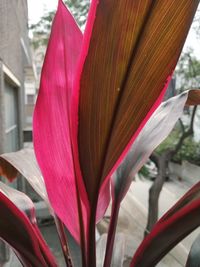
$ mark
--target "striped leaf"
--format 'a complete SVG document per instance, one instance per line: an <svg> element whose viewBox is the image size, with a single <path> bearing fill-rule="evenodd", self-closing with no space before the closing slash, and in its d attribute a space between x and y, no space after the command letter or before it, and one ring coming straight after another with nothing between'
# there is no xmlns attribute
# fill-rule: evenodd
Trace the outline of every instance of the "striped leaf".
<svg viewBox="0 0 200 267"><path fill-rule="evenodd" d="M73 18L61 0L59 0L58 8L54 20L42 71L40 87L35 109L34 116L33 133L35 154L43 176L48 194L49 200L55 212L64 223L77 242L80 242L80 235L79 214L83 213L83 220L87 220L88 206L87 199L83 184L78 194L77 190L79 187L77 183L76 174L78 171L78 167L75 167L74 155L72 149L71 116L73 116L73 106L71 105L75 71L82 43L82 34ZM77 195L80 198L78 203ZM80 226L83 228L83 222ZM86 221L84 225L87 225Z"/></svg>
<svg viewBox="0 0 200 267"><path fill-rule="evenodd" d="M133 142L143 127L160 103L177 62L198 4L199 0L190 1L186 0L177 1L173 0L166 1L158 0L153 1L139 0L135 1L129 0L99 0L93 0L91 6L83 41L81 57L77 70L76 93L80 87L79 108L79 115L78 142L81 171L91 207L91 213L89 227L89 243L88 248L91 267L95 265L95 232L94 228L98 195L102 183L112 175L124 157Z"/></svg>
<svg viewBox="0 0 200 267"><path fill-rule="evenodd" d="M57 214L63 221L77 241L82 240L82 248L87 251L87 258L82 265L95 267L95 225L97 217L104 212L109 200L109 191L106 186L111 175L122 160L133 142L161 101L179 56L199 1L182 0L178 1L172 0L165 2L161 0L118 0L92 0L85 33L83 36L69 13L65 8L61 0L59 0L59 6L55 18L42 72L40 90L34 117L34 143L36 154L46 185L50 201ZM104 206L97 205L98 201Z"/></svg>
<svg viewBox="0 0 200 267"><path fill-rule="evenodd" d="M80 162L86 188L90 202L93 204L101 182L113 172L124 156L126 152L150 116L161 101L171 75L178 59L193 17L198 4L198 0L191 1L185 0L178 1L172 0L166 2L161 0L151 1L140 0L136 1L128 0L111 1L103 0L99 1L93 0L84 38L82 60L84 64L80 72L80 92L79 115L79 129L78 136L79 140Z"/></svg>

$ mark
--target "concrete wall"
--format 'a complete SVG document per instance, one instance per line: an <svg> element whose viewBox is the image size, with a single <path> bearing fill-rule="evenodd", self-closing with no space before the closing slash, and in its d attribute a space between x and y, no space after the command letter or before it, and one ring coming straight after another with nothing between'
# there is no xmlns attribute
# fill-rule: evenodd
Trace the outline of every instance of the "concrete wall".
<svg viewBox="0 0 200 267"><path fill-rule="evenodd" d="M4 110L5 112L4 101L4 89L3 91L4 86L4 82L3 65L1 61L0 62L0 153L2 153L4 152L5 136L5 117Z"/></svg>
<svg viewBox="0 0 200 267"><path fill-rule="evenodd" d="M8 69L11 76L18 80L20 85L17 89L18 100L18 109L15 111L18 112L19 143L19 147L23 147L23 134L22 130L24 126L24 79L25 81L24 73L24 69L31 64L31 59L29 47L28 28L28 17L27 0L1 0L0 3L0 70L0 126L0 153L4 153L4 146L5 138L4 133L5 131L4 126L5 122L4 105L4 93L5 79L9 78L11 83L14 82L5 73L2 66L4 66Z"/></svg>
<svg viewBox="0 0 200 267"><path fill-rule="evenodd" d="M2 60L9 68L13 73L20 81L24 81L24 77L23 73L25 64L28 64L28 58L30 55L28 45L28 19L27 0L0 0L0 37L1 35L0 42L0 57Z"/></svg>
<svg viewBox="0 0 200 267"><path fill-rule="evenodd" d="M191 186L196 183L200 181L200 166L195 165L188 162L187 161L183 161L182 165L176 164L172 162L170 162L169 167L170 175L173 177L187 181L190 186Z"/></svg>
<svg viewBox="0 0 200 267"><path fill-rule="evenodd" d="M18 144L19 148L23 146L23 134L24 108L24 68L31 64L28 35L28 19L27 0L1 0L0 3L0 154L6 151L6 117L9 105L6 101L5 90L6 86L11 86L17 96L16 99L17 105L14 100L14 105L9 108L13 110L13 106L17 106L15 111L18 115L17 122L17 131L18 131L16 144ZM0 243L0 265L9 259L9 251L1 241Z"/></svg>

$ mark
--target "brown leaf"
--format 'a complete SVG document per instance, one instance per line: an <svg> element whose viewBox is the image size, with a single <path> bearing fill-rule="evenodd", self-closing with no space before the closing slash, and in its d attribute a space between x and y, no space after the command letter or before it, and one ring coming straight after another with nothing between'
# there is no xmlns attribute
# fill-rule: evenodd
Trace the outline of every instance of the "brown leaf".
<svg viewBox="0 0 200 267"><path fill-rule="evenodd" d="M200 90L190 90L189 93L188 98L186 104L186 105L190 106L191 105L199 105L200 101Z"/></svg>
<svg viewBox="0 0 200 267"><path fill-rule="evenodd" d="M6 178L11 182L17 177L18 173L17 169L10 164L5 159L1 158L0 159L0 175L5 177Z"/></svg>
<svg viewBox="0 0 200 267"><path fill-rule="evenodd" d="M33 149L23 149L16 152L7 153L0 155L0 174L10 180L11 180L16 177L19 172L30 184L33 188L41 197L46 202L49 207L50 205L48 199L46 190L43 178L36 160L35 155Z"/></svg>
<svg viewBox="0 0 200 267"><path fill-rule="evenodd" d="M79 141L80 161L84 180L91 203L102 181L110 172L127 146L133 136L146 118L148 113L162 92L168 77L174 69L179 56L196 9L199 1L191 1L185 0L177 1L173 0L165 1L160 0L152 1L137 0L139 1L126 0L111 1L101 0L98 6L87 57L84 66L81 78L79 121Z"/></svg>

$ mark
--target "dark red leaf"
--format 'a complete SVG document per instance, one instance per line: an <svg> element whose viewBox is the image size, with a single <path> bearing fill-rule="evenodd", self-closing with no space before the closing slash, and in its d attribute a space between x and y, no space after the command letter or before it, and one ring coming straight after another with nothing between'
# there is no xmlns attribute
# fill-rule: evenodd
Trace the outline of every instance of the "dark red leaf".
<svg viewBox="0 0 200 267"><path fill-rule="evenodd" d="M56 267L58 266L52 254L48 248L39 231L35 223L32 225L27 216L22 212L0 191L0 237L12 247L22 263L28 267Z"/></svg>
<svg viewBox="0 0 200 267"><path fill-rule="evenodd" d="M155 225L153 229L143 241L136 252L131 263L131 267L147 267L156 265L173 247L200 225L200 215L199 217L200 209L200 182L191 189L170 209Z"/></svg>

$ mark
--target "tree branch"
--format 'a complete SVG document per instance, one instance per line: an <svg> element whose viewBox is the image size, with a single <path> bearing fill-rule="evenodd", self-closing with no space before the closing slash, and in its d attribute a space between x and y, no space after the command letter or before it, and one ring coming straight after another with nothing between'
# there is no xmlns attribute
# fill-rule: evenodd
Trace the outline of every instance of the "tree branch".
<svg viewBox="0 0 200 267"><path fill-rule="evenodd" d="M175 147L175 149L173 150L171 150L171 158L172 158L177 154L186 138L188 138L188 137L193 135L194 131L194 121L197 108L197 106L194 106L192 112L192 116L190 121L190 125L187 131L184 131Z"/></svg>

